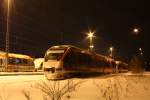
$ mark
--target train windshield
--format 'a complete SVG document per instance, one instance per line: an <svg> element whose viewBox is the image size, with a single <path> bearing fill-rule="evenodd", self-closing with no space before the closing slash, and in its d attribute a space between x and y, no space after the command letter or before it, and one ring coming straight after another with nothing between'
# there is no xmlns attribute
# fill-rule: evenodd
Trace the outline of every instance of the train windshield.
<svg viewBox="0 0 150 100"><path fill-rule="evenodd" d="M65 51L66 50L59 50L55 49L57 50L49 50L46 54L45 58L46 62L48 60L60 60Z"/></svg>

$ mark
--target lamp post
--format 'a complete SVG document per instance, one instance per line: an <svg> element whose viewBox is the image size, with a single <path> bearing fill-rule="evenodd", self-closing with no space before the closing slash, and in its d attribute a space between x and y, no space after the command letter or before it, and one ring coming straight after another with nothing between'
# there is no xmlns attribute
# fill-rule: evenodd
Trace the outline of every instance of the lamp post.
<svg viewBox="0 0 150 100"><path fill-rule="evenodd" d="M137 45L136 43L137 46L136 47L137 54L135 55L138 55L142 64L141 67L142 68L144 68L144 49L140 46L142 46L140 37L138 36L140 35L142 30L141 29L140 27L137 27L133 29L133 32L136 36Z"/></svg>
<svg viewBox="0 0 150 100"><path fill-rule="evenodd" d="M143 49L141 48L139 48L140 55L143 56Z"/></svg>
<svg viewBox="0 0 150 100"><path fill-rule="evenodd" d="M91 32L88 33L88 37L90 41L90 44L89 47L91 51L94 47L93 42L94 32L89 31Z"/></svg>
<svg viewBox="0 0 150 100"><path fill-rule="evenodd" d="M9 26L10 14L10 0L7 0L7 18L6 22L7 20L6 27L6 42L5 46L6 56L6 62L5 71L7 71L8 67L8 60L9 46L10 45L9 41L10 43L9 38L10 34L9 30Z"/></svg>
<svg viewBox="0 0 150 100"><path fill-rule="evenodd" d="M143 54L143 50L140 46L140 48L138 48L139 46L139 39L135 40L137 41L137 45L138 45L137 47L139 52L142 57ZM134 28L133 31L134 34L137 35L140 33L140 28Z"/></svg>
<svg viewBox="0 0 150 100"><path fill-rule="evenodd" d="M110 52L110 57L113 57L113 47L111 47L109 48Z"/></svg>

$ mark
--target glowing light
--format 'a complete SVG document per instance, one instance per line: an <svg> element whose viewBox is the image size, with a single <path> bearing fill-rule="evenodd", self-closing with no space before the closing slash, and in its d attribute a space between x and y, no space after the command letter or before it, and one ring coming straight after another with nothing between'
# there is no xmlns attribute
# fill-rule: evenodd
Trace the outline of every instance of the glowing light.
<svg viewBox="0 0 150 100"><path fill-rule="evenodd" d="M132 30L134 31L132 32L138 33L139 31L140 30L136 28Z"/></svg>
<svg viewBox="0 0 150 100"><path fill-rule="evenodd" d="M88 39L89 37L89 41L90 45L89 43L89 48L91 51L94 47L93 43L93 39L95 36L94 35L95 31L89 31L87 34Z"/></svg>
<svg viewBox="0 0 150 100"><path fill-rule="evenodd" d="M131 31L133 31L133 34L138 35L140 31L140 28L135 28Z"/></svg>
<svg viewBox="0 0 150 100"><path fill-rule="evenodd" d="M89 32L88 37L91 38L94 36L94 32Z"/></svg>
<svg viewBox="0 0 150 100"><path fill-rule="evenodd" d="M90 45L91 50L93 47L94 49L94 45Z"/></svg>
<svg viewBox="0 0 150 100"><path fill-rule="evenodd" d="M113 47L110 47L110 51L113 51Z"/></svg>
<svg viewBox="0 0 150 100"><path fill-rule="evenodd" d="M113 57L113 47L111 47L109 48L110 52L110 56Z"/></svg>
<svg viewBox="0 0 150 100"><path fill-rule="evenodd" d="M143 55L143 50L144 49L140 48L139 47L140 55Z"/></svg>
<svg viewBox="0 0 150 100"><path fill-rule="evenodd" d="M139 51L142 51L142 48L139 48Z"/></svg>

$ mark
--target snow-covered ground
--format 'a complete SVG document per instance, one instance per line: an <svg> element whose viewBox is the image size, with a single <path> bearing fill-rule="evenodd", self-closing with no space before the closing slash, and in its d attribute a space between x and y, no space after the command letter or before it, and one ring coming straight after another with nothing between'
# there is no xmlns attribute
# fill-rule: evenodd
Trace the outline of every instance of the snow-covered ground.
<svg viewBox="0 0 150 100"><path fill-rule="evenodd" d="M76 78L67 80L53 81L49 81L43 76L45 75L27 75L7 76L0 76L0 100L52 100L52 95L56 98L53 100L57 100L57 98L62 97L62 99L60 100L150 100L150 73L144 73L144 75L139 75L128 73L127 74L111 75L95 77L85 78Z"/></svg>

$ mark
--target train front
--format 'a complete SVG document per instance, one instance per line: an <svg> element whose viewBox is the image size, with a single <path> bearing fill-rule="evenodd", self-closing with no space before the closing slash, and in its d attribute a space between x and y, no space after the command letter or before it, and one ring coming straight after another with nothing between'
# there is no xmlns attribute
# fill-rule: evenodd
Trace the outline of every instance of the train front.
<svg viewBox="0 0 150 100"><path fill-rule="evenodd" d="M63 63L63 57L65 53L66 49L67 48L63 48L58 46L54 46L52 47L48 50L47 51L45 55L43 64L45 76L48 78L46 79L62 79L64 78Z"/></svg>

